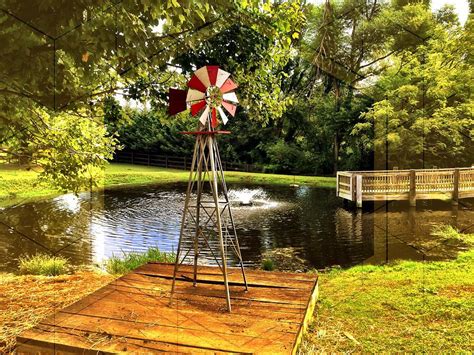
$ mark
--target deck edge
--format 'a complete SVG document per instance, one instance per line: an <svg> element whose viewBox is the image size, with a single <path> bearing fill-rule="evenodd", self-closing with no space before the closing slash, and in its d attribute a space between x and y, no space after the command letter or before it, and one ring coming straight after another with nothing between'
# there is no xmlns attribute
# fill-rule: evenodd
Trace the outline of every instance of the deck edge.
<svg viewBox="0 0 474 355"><path fill-rule="evenodd" d="M318 276L308 301L304 316L299 328L293 347L291 354L294 355L296 354L301 344L302 339L306 332L310 322L313 317L315 308L319 295L319 274Z"/></svg>

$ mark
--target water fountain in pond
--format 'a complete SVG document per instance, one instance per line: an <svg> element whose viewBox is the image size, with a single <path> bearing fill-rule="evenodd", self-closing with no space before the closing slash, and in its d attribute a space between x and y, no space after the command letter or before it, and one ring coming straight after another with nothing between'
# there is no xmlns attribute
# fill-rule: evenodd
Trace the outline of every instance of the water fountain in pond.
<svg viewBox="0 0 474 355"><path fill-rule="evenodd" d="M258 188L252 189L244 188L242 189L233 189L228 192L228 196L230 201L233 206L248 207L273 207L277 205L277 202L269 200L266 192L262 188Z"/></svg>

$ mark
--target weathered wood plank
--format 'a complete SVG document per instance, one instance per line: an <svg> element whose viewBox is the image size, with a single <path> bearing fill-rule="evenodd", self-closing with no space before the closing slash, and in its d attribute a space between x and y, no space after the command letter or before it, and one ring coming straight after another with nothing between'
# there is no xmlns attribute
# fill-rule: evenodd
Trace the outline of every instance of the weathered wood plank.
<svg viewBox="0 0 474 355"><path fill-rule="evenodd" d="M63 353L115 353L119 352L216 353L234 352L245 353L290 353L295 351L314 309L317 280L316 275L265 272L248 270L247 275L251 285L247 293L239 283L240 270L230 269L232 313L226 312L224 290L219 269L211 267L199 267L200 282L197 287L193 287L189 277L193 266L183 266L176 284L176 294L170 305L169 298L173 265L156 263L146 265L114 281L85 298L45 319L37 326L23 333L18 339L19 351L46 352L56 349Z"/></svg>

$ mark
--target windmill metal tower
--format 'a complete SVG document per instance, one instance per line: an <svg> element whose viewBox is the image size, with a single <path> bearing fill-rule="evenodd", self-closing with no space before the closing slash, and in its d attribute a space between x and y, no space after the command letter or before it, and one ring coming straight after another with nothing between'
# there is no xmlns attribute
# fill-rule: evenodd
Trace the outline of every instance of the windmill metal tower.
<svg viewBox="0 0 474 355"><path fill-rule="evenodd" d="M173 278L170 300L171 301L175 291L176 279L181 265L185 263L194 265L193 285L198 286L198 263L201 252L207 250L219 268L222 274L228 311L231 311L230 293L227 269L229 262L228 256L233 256L240 265L244 288L248 289L242 257L237 236L217 141L218 135L231 133L216 129L219 123L217 116L217 111L223 123L227 123L228 119L221 106L234 117L238 100L233 90L238 86L229 78L230 74L215 66L205 66L196 71L188 83L189 90L170 89L170 100L169 113L174 114L186 110L187 105L191 105L191 112L194 116L201 112L197 131L181 133L195 135L196 138L185 200Z"/></svg>

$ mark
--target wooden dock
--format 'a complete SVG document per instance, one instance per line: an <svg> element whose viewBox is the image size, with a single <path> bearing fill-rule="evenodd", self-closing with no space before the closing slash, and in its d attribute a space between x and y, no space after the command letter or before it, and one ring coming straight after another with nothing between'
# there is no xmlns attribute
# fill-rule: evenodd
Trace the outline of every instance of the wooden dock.
<svg viewBox="0 0 474 355"><path fill-rule="evenodd" d="M172 304L168 304L174 264L149 263L118 279L68 307L61 310L20 335L17 339L17 354L36 353L87 354L127 352L144 353L164 352L179 353L251 353L286 354L295 353L314 310L318 292L317 275L246 270L250 289L246 293L242 285L240 268L229 268L229 277L231 291L232 313L227 312L221 273L217 267L199 267L199 282L196 288L192 284L192 267L183 265L177 278L176 291Z"/></svg>
<svg viewBox="0 0 474 355"><path fill-rule="evenodd" d="M451 199L453 204L457 204L459 199L474 197L474 167L469 168L437 169L397 170L359 171L345 171L337 173L337 188L336 192L337 196L356 203L358 207L362 207L363 201L409 200L411 206L416 206L416 200L431 199Z"/></svg>

